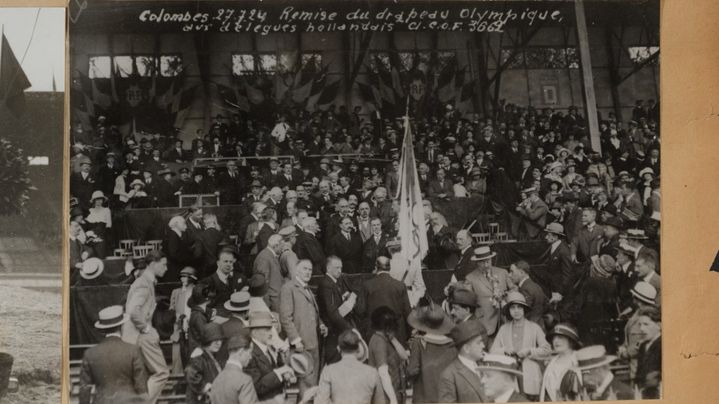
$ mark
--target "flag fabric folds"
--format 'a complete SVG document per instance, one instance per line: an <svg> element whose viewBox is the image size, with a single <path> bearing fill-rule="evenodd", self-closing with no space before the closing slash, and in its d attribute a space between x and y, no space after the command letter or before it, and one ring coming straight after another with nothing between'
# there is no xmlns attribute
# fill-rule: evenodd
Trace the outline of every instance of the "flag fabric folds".
<svg viewBox="0 0 719 404"><path fill-rule="evenodd" d="M399 172L399 182L398 193L400 210L398 219L399 227L398 235L401 241L401 255L411 262L419 262L426 256L428 249L427 229L424 217L424 211L418 176L416 167L417 163L414 156L413 143L409 117L405 115L404 120L405 130Z"/></svg>

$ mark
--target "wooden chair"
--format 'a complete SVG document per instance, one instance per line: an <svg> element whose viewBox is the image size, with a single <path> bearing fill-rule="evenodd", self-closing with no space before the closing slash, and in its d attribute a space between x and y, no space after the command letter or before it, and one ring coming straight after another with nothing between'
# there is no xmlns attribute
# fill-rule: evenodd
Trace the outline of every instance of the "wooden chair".
<svg viewBox="0 0 719 404"><path fill-rule="evenodd" d="M122 248L118 248L113 250L113 255L116 257L123 257L126 252L126 250Z"/></svg>
<svg viewBox="0 0 719 404"><path fill-rule="evenodd" d="M149 240L145 243L148 245L152 246L154 250L158 251L162 249L162 245L163 241L161 240Z"/></svg>
<svg viewBox="0 0 719 404"><path fill-rule="evenodd" d="M133 247L133 257L136 258L144 258L148 253L154 249L155 248L151 245L139 245Z"/></svg>
<svg viewBox="0 0 719 404"><path fill-rule="evenodd" d="M476 244L487 244L491 242L491 234L489 233L473 233L472 236Z"/></svg>
<svg viewBox="0 0 719 404"><path fill-rule="evenodd" d="M119 247L124 250L129 252L133 251L133 247L139 244L138 240L130 239L119 240Z"/></svg>

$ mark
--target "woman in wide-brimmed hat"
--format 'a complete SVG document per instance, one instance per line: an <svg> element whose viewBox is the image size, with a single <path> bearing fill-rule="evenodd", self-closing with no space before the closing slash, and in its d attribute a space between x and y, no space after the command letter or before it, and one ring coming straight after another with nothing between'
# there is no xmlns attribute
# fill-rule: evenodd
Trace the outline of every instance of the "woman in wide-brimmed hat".
<svg viewBox="0 0 719 404"><path fill-rule="evenodd" d="M538 361L547 357L551 350L544 333L539 325L525 318L526 311L530 308L524 295L517 291L512 291L506 294L506 303L504 307L505 315L511 320L501 326L498 332L490 350L491 353L503 354L517 357L521 362L523 376L521 386L521 392L531 398L535 398L539 395L542 378L542 372Z"/></svg>
<svg viewBox="0 0 719 404"><path fill-rule="evenodd" d="M580 379L577 373L571 370L577 366L577 360L574 352L582 346L577 329L569 323L558 323L546 337L552 346L554 355L547 364L544 373L540 393L539 401L556 401L575 400L579 399L580 387Z"/></svg>
<svg viewBox="0 0 719 404"><path fill-rule="evenodd" d="M107 245L112 245L107 238L110 232L106 230L112 228L112 217L110 209L106 205L108 199L101 190L95 190L90 199L90 205L88 217L85 217L85 231L92 231L96 236L92 246L97 256L103 258L107 256Z"/></svg>
<svg viewBox="0 0 719 404"><path fill-rule="evenodd" d="M188 404L210 403L209 393L212 383L221 371L222 367L215 357L215 355L220 349L225 338L221 326L216 323L212 322L205 325L202 329L202 345L194 350L191 354L189 364L185 370L185 377L187 381L186 398Z"/></svg>
<svg viewBox="0 0 719 404"><path fill-rule="evenodd" d="M419 304L410 314L407 320L409 325L416 331L416 335L409 342L410 355L407 367L407 375L409 379L413 379L413 403L429 403L438 402L439 394L437 381L445 368L457 355L457 350L454 345L452 339L447 336L454 326L454 321L442 310L440 306L422 299Z"/></svg>

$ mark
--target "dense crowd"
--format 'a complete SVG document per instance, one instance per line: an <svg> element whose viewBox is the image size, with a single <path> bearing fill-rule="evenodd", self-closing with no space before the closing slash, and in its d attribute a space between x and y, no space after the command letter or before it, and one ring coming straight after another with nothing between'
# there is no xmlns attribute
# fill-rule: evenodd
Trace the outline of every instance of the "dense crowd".
<svg viewBox="0 0 719 404"><path fill-rule="evenodd" d="M610 115L600 118L602 155L592 151L584 119L573 107L567 113L504 105L493 118L463 117L449 107L444 115L411 120L430 249L420 268L403 259L397 232L399 148L404 131L399 120L367 118L343 108L315 114L289 112L270 123L234 115L228 125L218 115L206 135L200 129L187 149L177 135L122 135L101 118L95 128L74 128L70 248L73 285L102 285L102 259L110 254L124 235L117 225L131 209L178 206L179 195L216 194L221 205L240 206L240 215L227 224L199 205L169 219L161 251L152 251L143 259L128 261L129 291L125 306L101 310L97 326L111 338L88 350L83 364L82 397L89 397L89 385L96 385L96 396L116 393L118 388L96 374L98 351L117 349L122 336L128 370L117 366L107 372L129 372L135 383L122 390L128 394L147 394L154 403L170 374L185 374L188 402L222 403L282 400L287 386L298 384L302 400L318 402L400 402L410 390L414 402L466 402L549 401L648 398L660 396L661 360L659 237L660 215L658 105L638 103L627 125ZM452 227L438 206L461 199L476 203L475 210L499 221L511 238L547 243L542 262L516 261L506 269L494 265L495 250L474 240L471 223ZM153 321L156 282L181 282L170 298L173 359L168 366L159 346L161 325ZM434 269L453 269L448 285L430 285L444 290L445 300L436 302L428 296L423 274ZM596 324L618 322L625 324L619 348L605 346ZM618 380L609 367L617 359L629 364L627 380ZM368 274L358 282L348 282L348 274Z"/></svg>

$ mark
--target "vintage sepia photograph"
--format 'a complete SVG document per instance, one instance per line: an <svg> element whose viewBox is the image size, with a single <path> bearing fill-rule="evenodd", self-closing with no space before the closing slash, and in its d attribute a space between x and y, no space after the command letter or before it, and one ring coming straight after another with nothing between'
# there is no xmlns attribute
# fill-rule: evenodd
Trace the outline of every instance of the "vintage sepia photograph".
<svg viewBox="0 0 719 404"><path fill-rule="evenodd" d="M59 8L0 8L1 43L0 52L0 403L55 403L60 401L62 305L63 186L63 152L65 148L63 136L65 65L65 9Z"/></svg>
<svg viewBox="0 0 719 404"><path fill-rule="evenodd" d="M69 274L69 378L71 403L424 403L543 402L657 399L662 397L660 120L659 1L293 1L99 1L69 4L70 147Z"/></svg>

